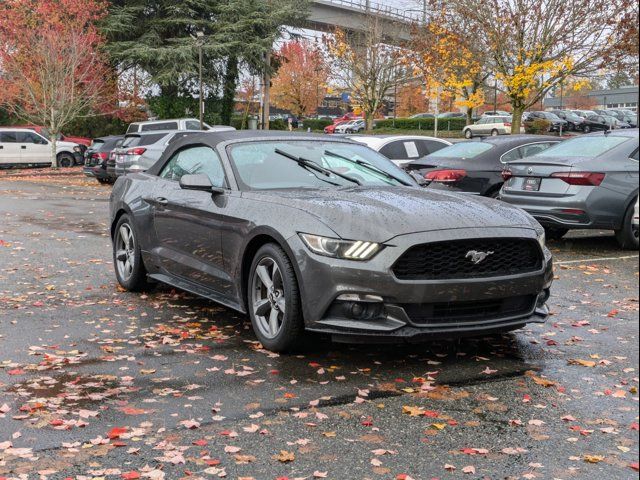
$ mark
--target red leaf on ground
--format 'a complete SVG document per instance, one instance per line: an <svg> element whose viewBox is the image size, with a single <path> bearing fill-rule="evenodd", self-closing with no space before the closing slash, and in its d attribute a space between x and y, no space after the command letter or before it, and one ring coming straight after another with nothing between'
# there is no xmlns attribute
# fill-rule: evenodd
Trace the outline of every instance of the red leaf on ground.
<svg viewBox="0 0 640 480"><path fill-rule="evenodd" d="M115 439L119 438L122 434L126 433L128 429L128 427L114 427L107 433L107 437L110 439Z"/></svg>
<svg viewBox="0 0 640 480"><path fill-rule="evenodd" d="M133 480L141 478L140 474L138 472L134 471L129 471L131 472L126 472L121 474L121 477L125 479L126 480Z"/></svg>

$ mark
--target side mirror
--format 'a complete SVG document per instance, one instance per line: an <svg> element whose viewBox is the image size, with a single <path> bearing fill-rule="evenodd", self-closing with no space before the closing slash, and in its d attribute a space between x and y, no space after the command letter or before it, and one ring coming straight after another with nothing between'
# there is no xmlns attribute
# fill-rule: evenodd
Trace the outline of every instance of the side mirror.
<svg viewBox="0 0 640 480"><path fill-rule="evenodd" d="M182 189L189 190L193 190L204 191L212 193L224 193L224 188L214 187L208 175L204 174L188 174L184 175L180 178L179 184Z"/></svg>

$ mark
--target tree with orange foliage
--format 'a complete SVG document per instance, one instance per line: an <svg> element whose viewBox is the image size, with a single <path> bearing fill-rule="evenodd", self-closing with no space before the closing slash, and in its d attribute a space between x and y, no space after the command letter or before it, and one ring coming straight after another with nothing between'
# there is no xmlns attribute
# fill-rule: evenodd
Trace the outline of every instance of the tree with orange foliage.
<svg viewBox="0 0 640 480"><path fill-rule="evenodd" d="M102 59L99 48L104 42L96 26L97 22L106 15L107 3L101 0L3 0L0 4L0 64L3 72L0 78L0 103L13 114L25 122L46 127L51 134L52 154L52 167L57 167L56 148L56 137L70 122L94 109L106 106L114 108L116 87L110 70Z"/></svg>
<svg viewBox="0 0 640 480"><path fill-rule="evenodd" d="M278 53L281 63L277 73L273 78L271 94L275 105L280 108L287 109L300 118L316 111L326 93L329 71L322 51L314 47L309 41L292 41L283 44Z"/></svg>
<svg viewBox="0 0 640 480"><path fill-rule="evenodd" d="M429 102L422 86L418 85L407 84L398 88L396 103L396 114L400 117L407 117L419 113L427 112L429 108Z"/></svg>

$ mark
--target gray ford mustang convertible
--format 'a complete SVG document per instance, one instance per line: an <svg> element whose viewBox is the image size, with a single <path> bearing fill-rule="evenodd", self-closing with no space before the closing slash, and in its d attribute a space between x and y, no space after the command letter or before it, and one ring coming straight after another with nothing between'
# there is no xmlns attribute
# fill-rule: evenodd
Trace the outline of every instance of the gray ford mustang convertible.
<svg viewBox="0 0 640 480"><path fill-rule="evenodd" d="M114 186L110 206L114 264L118 282L128 290L142 290L149 280L163 282L210 299L249 315L256 335L266 348L282 352L295 346L306 331L326 333L338 341L419 341L441 336L479 335L517 329L529 322L544 322L548 315L546 303L552 279L552 259L544 244L544 230L531 216L517 208L494 200L422 189L408 175L370 148L345 139L266 132L220 132L193 135L173 143L149 171L120 177Z"/></svg>

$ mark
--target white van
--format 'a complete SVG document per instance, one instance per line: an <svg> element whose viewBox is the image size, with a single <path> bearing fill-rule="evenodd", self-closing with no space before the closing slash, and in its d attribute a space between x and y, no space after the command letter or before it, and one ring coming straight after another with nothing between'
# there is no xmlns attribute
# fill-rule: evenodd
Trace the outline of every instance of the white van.
<svg viewBox="0 0 640 480"><path fill-rule="evenodd" d="M136 122L130 124L127 129L126 134L143 132L156 131L181 130L201 130L199 120L194 118L186 118L182 119L172 119ZM230 126L211 126L205 123L203 124L204 130L227 131L236 129Z"/></svg>
<svg viewBox="0 0 640 480"><path fill-rule="evenodd" d="M50 141L33 130L21 128L0 127L0 167L8 167L20 165L51 165L51 146ZM57 141L56 147L58 166L67 167L82 163L82 156L80 146L73 142Z"/></svg>

